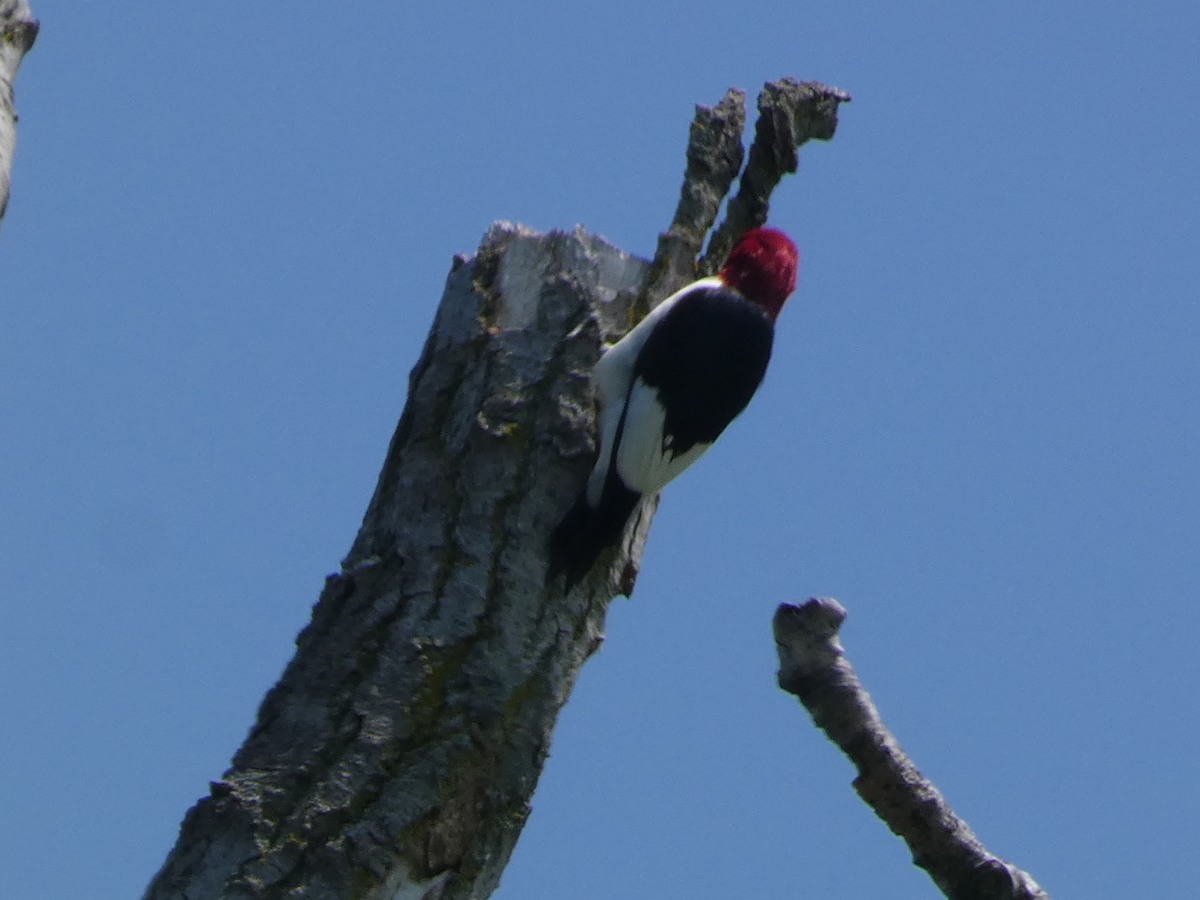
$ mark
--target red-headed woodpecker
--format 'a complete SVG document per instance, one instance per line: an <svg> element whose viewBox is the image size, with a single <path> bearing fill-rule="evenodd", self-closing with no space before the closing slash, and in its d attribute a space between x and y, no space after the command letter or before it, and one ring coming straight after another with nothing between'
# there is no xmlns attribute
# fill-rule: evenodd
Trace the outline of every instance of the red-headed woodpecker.
<svg viewBox="0 0 1200 900"><path fill-rule="evenodd" d="M799 255L794 243L779 230L764 228L747 232L735 246L719 275L696 281L666 299L623 338L602 355L593 373L599 401L599 456L582 495L560 523L551 540L551 574L565 571L569 584L576 582L590 569L603 549L622 538L627 522L643 496L656 493L698 459L748 403L765 375L772 350L774 323L796 283Z"/></svg>

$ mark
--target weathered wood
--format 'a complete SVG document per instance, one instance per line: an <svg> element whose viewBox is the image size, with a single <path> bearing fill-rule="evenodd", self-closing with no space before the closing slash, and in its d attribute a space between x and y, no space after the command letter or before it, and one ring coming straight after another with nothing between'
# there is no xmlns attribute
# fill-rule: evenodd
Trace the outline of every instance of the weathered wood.
<svg viewBox="0 0 1200 900"><path fill-rule="evenodd" d="M0 225L6 211L10 193L10 181L16 142L16 126L18 119L15 103L14 84L21 61L34 44L39 30L39 23L33 16L27 0L0 0Z"/></svg>
<svg viewBox="0 0 1200 900"><path fill-rule="evenodd" d="M696 264L705 236L713 226L722 203L742 167L745 153L743 143L746 116L744 91L732 87L716 107L710 108L698 105L690 131L684 183L672 224L659 238L652 269L652 282L646 298L646 307L651 308L696 278Z"/></svg>
<svg viewBox="0 0 1200 900"><path fill-rule="evenodd" d="M173 857L147 897L334 897L422 896L436 887L454 896L485 897L493 890L524 821L555 718L585 659L600 645L606 606L631 550L570 594L547 584L543 540L574 499L593 455L588 379L602 340L622 332L649 266L582 232L542 235L503 223L490 229L474 258L456 262L430 337L410 380L410 395L363 525L339 575L330 576L294 659L262 706L257 723L227 774L185 820L180 845L203 848ZM219 833L225 838L204 848L204 836ZM203 868L215 874L196 885Z"/></svg>

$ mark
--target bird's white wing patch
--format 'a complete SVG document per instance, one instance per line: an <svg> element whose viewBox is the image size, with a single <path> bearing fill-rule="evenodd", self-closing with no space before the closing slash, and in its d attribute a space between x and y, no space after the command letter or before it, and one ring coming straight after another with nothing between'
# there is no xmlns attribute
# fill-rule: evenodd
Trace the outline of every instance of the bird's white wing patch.
<svg viewBox="0 0 1200 900"><path fill-rule="evenodd" d="M586 487L587 502L594 508L598 506L609 468L615 435L625 404L638 355L655 327L683 297L693 290L724 286L718 277L710 277L688 285L666 299L656 307L623 338L604 352L594 368L593 377L600 404L598 431L600 443L599 455ZM651 490L656 491L702 455L708 444L702 449L694 449L676 460L665 480ZM631 489L649 492L628 479L622 470L622 477ZM658 435L661 443L662 414L658 409ZM631 422L627 419L625 433L629 435Z"/></svg>
<svg viewBox="0 0 1200 900"><path fill-rule="evenodd" d="M644 339L634 347L623 341L612 346L602 355L593 372L593 381L597 391L600 410L598 420L599 454L586 488L587 502L595 509L599 504L609 467L615 436L631 381L637 352Z"/></svg>
<svg viewBox="0 0 1200 900"><path fill-rule="evenodd" d="M675 456L672 450L669 437L664 438L664 411L657 398L656 391L638 379L630 391L625 423L617 453L617 472L626 486L640 493L652 494L660 490L702 456L712 444L696 443L684 453Z"/></svg>

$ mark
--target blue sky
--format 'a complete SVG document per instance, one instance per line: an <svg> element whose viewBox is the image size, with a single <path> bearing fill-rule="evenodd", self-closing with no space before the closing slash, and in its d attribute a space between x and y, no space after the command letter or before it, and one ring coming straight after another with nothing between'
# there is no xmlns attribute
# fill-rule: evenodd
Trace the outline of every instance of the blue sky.
<svg viewBox="0 0 1200 900"><path fill-rule="evenodd" d="M936 897L936 890L850 790L851 768L775 685L770 619L777 602L834 595L851 610L843 635L850 655L900 741L990 848L1028 870L1056 897L1190 896L1200 838L1200 585L1200 377L1200 192L1197 173L1200 9L1189 3L686 3L384 5L352 13L326 5L35 3L44 28L17 81L21 138L0 246L0 839L0 897L136 898L166 854L183 813L225 768L360 523L453 254L471 250L495 218L547 229L582 225L646 256L675 208L692 105L787 74L834 84L854 94L835 141L803 148L800 173L777 190L771 218L802 246L801 286L781 319L772 369L754 404L705 459L666 492L633 600L613 603L604 651L589 663L562 717L530 821L497 897Z"/></svg>

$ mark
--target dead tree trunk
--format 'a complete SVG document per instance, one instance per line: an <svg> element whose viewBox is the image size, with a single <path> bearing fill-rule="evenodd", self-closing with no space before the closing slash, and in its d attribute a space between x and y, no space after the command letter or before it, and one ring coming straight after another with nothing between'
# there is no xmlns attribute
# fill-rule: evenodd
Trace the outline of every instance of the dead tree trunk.
<svg viewBox="0 0 1200 900"><path fill-rule="evenodd" d="M697 108L679 209L651 264L582 231L541 235L507 223L492 226L474 257L455 259L431 334L410 379L410 393L359 534L339 574L329 577L292 661L262 704L256 724L229 770L185 817L177 844L145 894L147 900L215 900L219 898L484 898L494 890L523 825L557 717L585 660L600 646L609 600L632 589L654 504L644 505L619 550L602 557L584 581L567 592L560 578L547 583L547 537L581 489L595 455L590 373L604 342L618 339L646 309L695 276L700 246L741 166L744 97L734 90L714 109ZM732 226L710 250L709 263L721 261L737 233L765 222L768 195L783 173L796 169L796 147L810 138L832 138L841 91L785 79L764 89L752 160L728 213Z"/></svg>
<svg viewBox="0 0 1200 900"><path fill-rule="evenodd" d="M10 180L16 141L16 125L18 120L15 104L14 82L22 59L33 45L39 30L39 23L33 18L31 10L26 0L0 0L0 225L5 213L10 193Z"/></svg>

